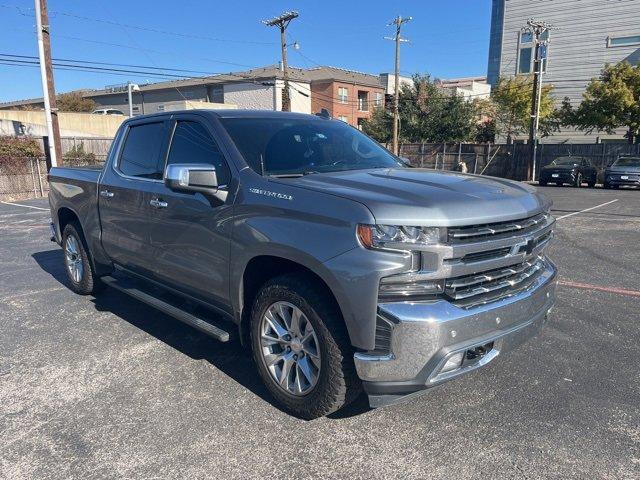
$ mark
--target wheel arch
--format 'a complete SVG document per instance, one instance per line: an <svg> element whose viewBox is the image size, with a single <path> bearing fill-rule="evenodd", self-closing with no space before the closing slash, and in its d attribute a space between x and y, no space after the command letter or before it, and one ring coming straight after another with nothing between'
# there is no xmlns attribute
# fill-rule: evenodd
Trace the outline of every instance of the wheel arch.
<svg viewBox="0 0 640 480"><path fill-rule="evenodd" d="M341 314L344 322L345 316L336 292L330 286L331 282L327 272L319 273L319 269L285 257L269 254L261 254L253 257L246 263L240 279L238 291L238 319L241 343L248 346L249 323L253 302L261 286L271 279L283 275L293 273L299 273L307 276L321 288L331 300Z"/></svg>

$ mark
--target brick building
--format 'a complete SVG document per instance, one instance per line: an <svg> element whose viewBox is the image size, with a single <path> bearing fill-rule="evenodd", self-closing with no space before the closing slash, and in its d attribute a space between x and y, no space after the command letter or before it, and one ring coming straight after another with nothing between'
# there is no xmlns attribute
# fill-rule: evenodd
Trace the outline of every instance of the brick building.
<svg viewBox="0 0 640 480"><path fill-rule="evenodd" d="M306 71L307 77L311 85L311 112L319 112L326 109L331 116L344 121L359 128L363 121L370 117L374 108L384 106L385 96L385 90L378 75L367 74L333 67L317 67Z"/></svg>

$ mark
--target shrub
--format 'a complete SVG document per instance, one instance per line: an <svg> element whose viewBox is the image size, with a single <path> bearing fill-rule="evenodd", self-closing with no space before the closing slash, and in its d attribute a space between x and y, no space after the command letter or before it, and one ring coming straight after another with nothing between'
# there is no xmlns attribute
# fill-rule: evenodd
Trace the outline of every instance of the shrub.
<svg viewBox="0 0 640 480"><path fill-rule="evenodd" d="M85 151L83 142L78 143L80 144L75 145L67 152L63 156L66 165L79 165L96 164L96 157L94 153Z"/></svg>

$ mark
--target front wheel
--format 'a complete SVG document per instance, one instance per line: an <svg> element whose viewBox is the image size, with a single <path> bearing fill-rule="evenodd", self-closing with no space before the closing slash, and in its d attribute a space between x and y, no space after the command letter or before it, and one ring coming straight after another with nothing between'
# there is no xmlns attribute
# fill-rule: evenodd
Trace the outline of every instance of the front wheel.
<svg viewBox="0 0 640 480"><path fill-rule="evenodd" d="M64 252L64 259L65 271L71 288L75 293L86 295L96 293L103 285L94 273L89 257L88 249L81 229L79 225L75 223L70 223L65 226L62 236L62 245Z"/></svg>
<svg viewBox="0 0 640 480"><path fill-rule="evenodd" d="M540 180L539 183L539 185L543 187L547 186L547 181L545 180Z"/></svg>
<svg viewBox="0 0 640 480"><path fill-rule="evenodd" d="M353 361L353 353L342 317L332 298L310 277L298 274L282 275L269 281L262 287L255 300L251 315L251 346L254 359L263 382L278 404L288 411L301 418L312 419L327 415L339 409L356 398L361 387Z"/></svg>

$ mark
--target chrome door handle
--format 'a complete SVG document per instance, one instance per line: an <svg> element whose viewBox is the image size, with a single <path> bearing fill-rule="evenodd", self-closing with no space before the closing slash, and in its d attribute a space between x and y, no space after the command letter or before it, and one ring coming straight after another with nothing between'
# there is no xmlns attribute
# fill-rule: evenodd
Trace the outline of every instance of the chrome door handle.
<svg viewBox="0 0 640 480"><path fill-rule="evenodd" d="M154 199L150 200L150 205L156 208L166 208L168 205L168 203L159 199Z"/></svg>
<svg viewBox="0 0 640 480"><path fill-rule="evenodd" d="M100 190L100 196L107 198L111 198L114 197L114 193L110 191L106 190L102 190L101 192Z"/></svg>

